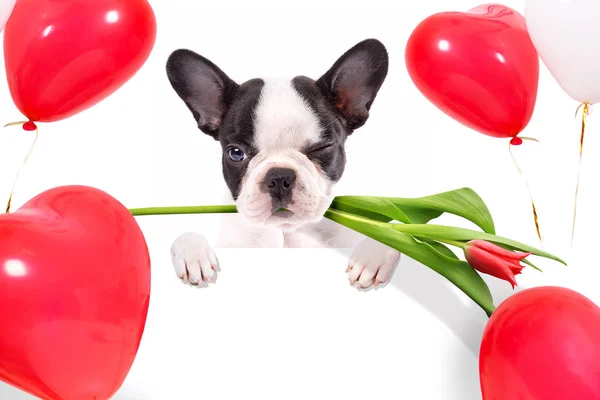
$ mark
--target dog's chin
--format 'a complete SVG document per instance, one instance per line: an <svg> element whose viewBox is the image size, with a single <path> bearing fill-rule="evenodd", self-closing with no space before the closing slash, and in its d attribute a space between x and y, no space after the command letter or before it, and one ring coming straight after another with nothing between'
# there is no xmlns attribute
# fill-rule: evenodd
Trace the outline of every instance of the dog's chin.
<svg viewBox="0 0 600 400"><path fill-rule="evenodd" d="M240 210L240 215L251 225L257 227L270 227L280 229L287 232L294 231L305 225L316 223L322 220L327 207L324 206L314 210L295 210L293 206L289 206L286 208L281 207L276 209L266 209L261 213L255 213L249 214L245 213L243 209Z"/></svg>
<svg viewBox="0 0 600 400"><path fill-rule="evenodd" d="M293 211L286 209L278 209L271 214L263 223L267 226L271 226L276 227L284 231L294 231L304 225L317 222L323 218L322 215L318 215L311 217L302 217Z"/></svg>

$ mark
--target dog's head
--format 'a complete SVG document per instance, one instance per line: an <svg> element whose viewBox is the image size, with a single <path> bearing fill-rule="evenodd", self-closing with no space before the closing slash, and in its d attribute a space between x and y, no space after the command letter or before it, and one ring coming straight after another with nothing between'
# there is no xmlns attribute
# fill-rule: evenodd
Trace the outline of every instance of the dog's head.
<svg viewBox="0 0 600 400"><path fill-rule="evenodd" d="M170 57L167 64L167 73L172 86L191 111L198 124L199 129L221 143L223 151L223 175L240 212L250 223L275 225L285 230L292 230L303 224L319 220L332 202L332 187L342 177L346 160L344 147L347 137L367 121L371 106L387 74L388 68L388 56L385 47L378 41L371 39L358 44L348 51L317 81L301 76L288 80L272 80L255 79L239 84L230 79L221 69L205 58L189 50L177 50Z"/></svg>

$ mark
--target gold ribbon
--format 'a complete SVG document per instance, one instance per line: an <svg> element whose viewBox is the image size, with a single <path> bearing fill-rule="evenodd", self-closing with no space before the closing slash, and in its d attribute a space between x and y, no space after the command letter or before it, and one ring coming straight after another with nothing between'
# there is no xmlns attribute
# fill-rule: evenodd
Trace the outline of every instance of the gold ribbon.
<svg viewBox="0 0 600 400"><path fill-rule="evenodd" d="M588 103L582 103L577 109L575 115L575 119L582 108L581 136L580 137L579 160L577 176L576 191L575 189L574 204L573 219L571 239L571 246L573 245L576 223L577 215L578 193L579 193L580 177L582 160L584 139L588 114L589 116L590 104Z"/></svg>
<svg viewBox="0 0 600 400"><path fill-rule="evenodd" d="M509 144L509 151L512 159L515 166L526 186L530 199L536 231L539 239L543 246L543 241L540 229L538 215L537 210L530 187L528 180L526 179L518 162L512 150L513 146L518 146L522 144L522 141L529 141L539 143L538 139L526 137L514 137Z"/></svg>
<svg viewBox="0 0 600 400"><path fill-rule="evenodd" d="M22 121L18 122L15 122L4 125L4 128L20 125L27 126L35 130L35 137L33 142L29 149L28 153L25 157L23 162L18 171L16 176L10 193L5 212L6 214L10 213L11 206L13 195L15 189L20 175L22 171L30 157L33 151L38 139L38 129L36 125L31 121Z"/></svg>

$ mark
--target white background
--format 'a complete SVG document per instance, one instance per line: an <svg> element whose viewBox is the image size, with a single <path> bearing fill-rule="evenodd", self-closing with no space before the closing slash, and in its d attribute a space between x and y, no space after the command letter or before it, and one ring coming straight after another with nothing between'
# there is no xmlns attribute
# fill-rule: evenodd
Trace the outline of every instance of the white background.
<svg viewBox="0 0 600 400"><path fill-rule="evenodd" d="M192 116L171 89L163 68L169 53L182 46L208 57L238 82L257 76L293 76L301 73L318 79L347 48L368 37L378 38L389 48L391 62L389 75L373 107L371 120L348 140L348 168L337 193L410 197L428 195L469 185L483 197L494 216L499 234L538 246L527 192L510 159L507 141L486 137L464 128L433 107L410 82L404 63L404 47L412 29L427 15L446 10L465 11L479 4L470 0L400 1L391 9L388 1L329 0L293 2L243 1L151 0L158 20L158 40L148 63L126 86L96 107L65 121L40 126L40 141L15 191L14 210L36 194L58 185L83 184L102 188L128 206L219 204L225 189L220 173L220 147L196 129ZM195 399L363 399L480 399L477 359L479 345L486 318L483 312L434 272L404 257L389 287L363 294L350 287L344 273L350 250L217 250L223 270L215 286L200 290L184 286L176 278L168 256L171 243L183 231L196 230L214 239L219 218L207 215L140 218L152 254L152 296L146 331L135 364L116 400ZM583 167L577 235L573 249L570 245L571 214L578 155L578 123L573 117L577 105L564 94L542 64L539 98L533 120L523 135L539 138L543 144L524 147L517 152L531 178L545 241L544 248L568 260L569 268L543 261L544 274L528 270L519 278L520 288L550 284L572 287L599 303L596 225L600 222L594 206L600 201L597 176L600 160L599 126L591 116ZM33 135L14 127L0 132L0 199L6 199L14 176ZM22 120L11 100L4 79L0 83L0 122ZM507 283L489 279L497 304L512 293ZM0 384L0 399L23 400L29 397ZM523 13L524 0L504 2ZM455 219L445 218L446 223L463 223Z"/></svg>

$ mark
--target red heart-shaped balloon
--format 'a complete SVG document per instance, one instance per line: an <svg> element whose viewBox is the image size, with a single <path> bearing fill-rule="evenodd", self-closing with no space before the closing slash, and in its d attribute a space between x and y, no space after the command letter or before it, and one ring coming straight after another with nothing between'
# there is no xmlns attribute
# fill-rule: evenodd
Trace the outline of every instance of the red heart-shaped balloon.
<svg viewBox="0 0 600 400"><path fill-rule="evenodd" d="M0 379L40 398L56 400L108 399L119 389L128 373L136 355L145 325L150 295L150 260L144 236L131 213L115 199L100 190L78 185L52 189L39 195L12 214L0 215Z"/></svg>
<svg viewBox="0 0 600 400"><path fill-rule="evenodd" d="M581 294L568 289L556 287L540 287L516 293L501 304L492 315L484 331L480 354L480 378L484 400L503 400L508 399L531 400L545 400L560 399L595 400L600 399L600 308Z"/></svg>
<svg viewBox="0 0 600 400"><path fill-rule="evenodd" d="M156 40L156 20L152 9L147 0L18 0L5 29L4 38L4 55L8 82L13 101L22 113L32 121L51 122L67 118L94 105L117 90L134 75L145 62L150 54Z"/></svg>
<svg viewBox="0 0 600 400"><path fill-rule="evenodd" d="M539 79L539 61L537 52L528 34L524 17L511 8L501 5L492 4L479 6L467 13L446 12L433 15L418 25L408 40L405 56L409 74L417 87L434 105L459 122L481 133L495 137L512 137L518 135L530 122L536 102Z"/></svg>

